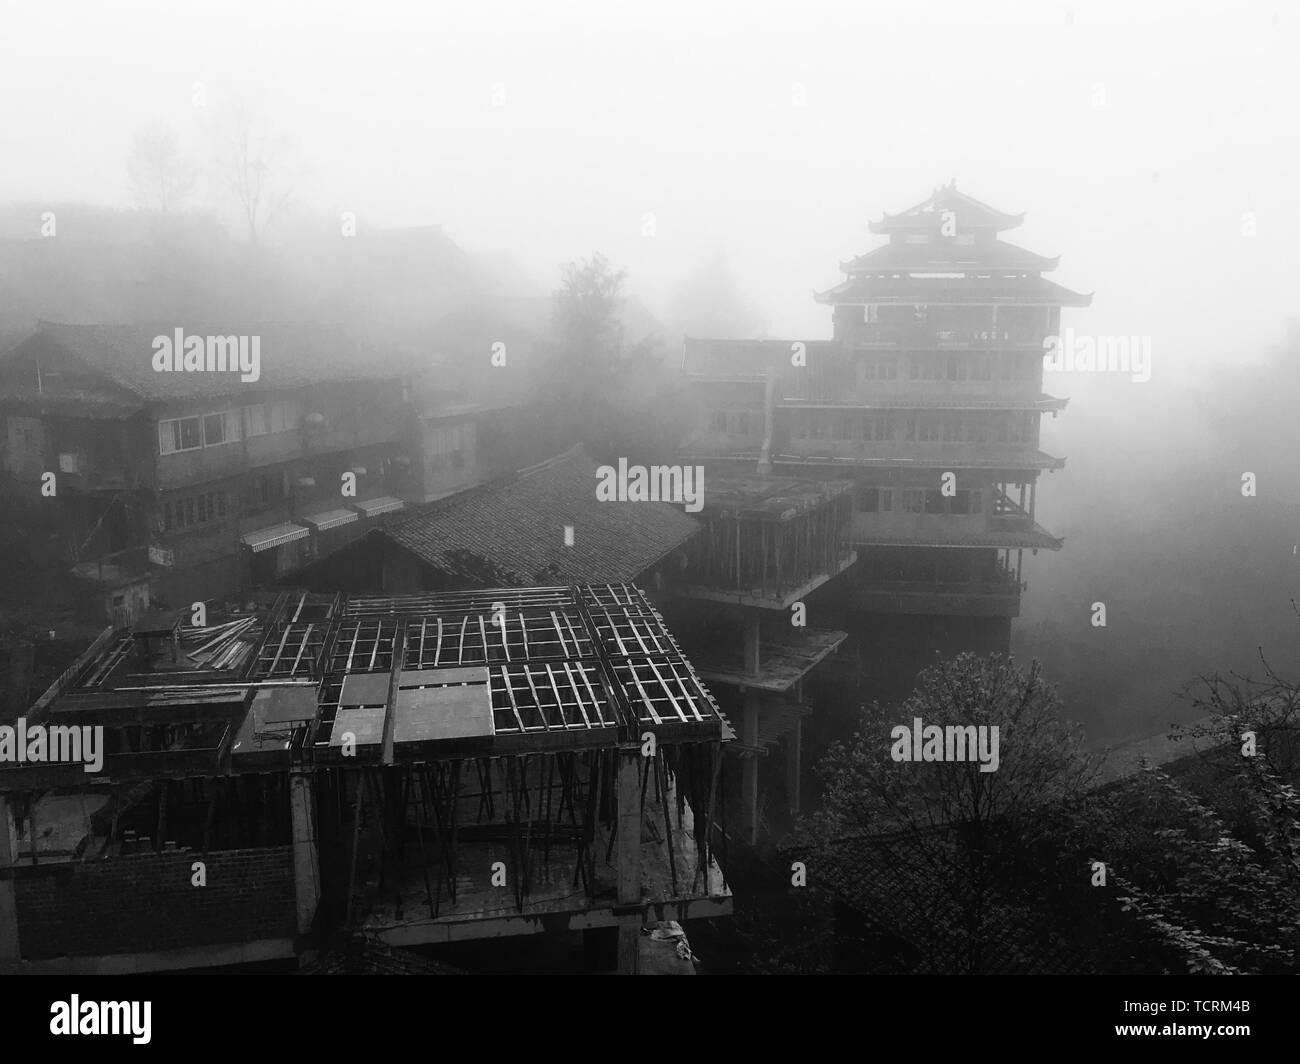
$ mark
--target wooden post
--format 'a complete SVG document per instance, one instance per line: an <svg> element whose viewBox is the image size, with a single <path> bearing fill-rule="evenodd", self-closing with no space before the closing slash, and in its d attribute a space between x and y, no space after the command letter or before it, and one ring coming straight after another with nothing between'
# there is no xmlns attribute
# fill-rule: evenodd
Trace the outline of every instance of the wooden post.
<svg viewBox="0 0 1300 1064"><path fill-rule="evenodd" d="M0 971L9 965L18 965L21 957L14 877L10 874L0 879ZM16 830L7 795L0 794L0 870L10 870L17 864L17 843Z"/></svg>
<svg viewBox="0 0 1300 1064"><path fill-rule="evenodd" d="M636 743L621 747L618 752L617 775L617 902L620 907L640 906L642 899L641 853L642 815L640 792L641 747ZM618 972L624 975L636 975L643 918L643 912L639 910L620 916L618 927Z"/></svg>
<svg viewBox="0 0 1300 1064"><path fill-rule="evenodd" d="M747 689L744 693L744 702L742 730L742 743L746 748L742 762L741 808L742 835L750 846L756 845L758 832L757 810L758 802L759 728L759 697L755 691Z"/></svg>
<svg viewBox="0 0 1300 1064"><path fill-rule="evenodd" d="M749 676L757 676L760 671L760 617L757 609L748 609L744 616L744 625L743 636L744 640L743 663L745 671Z"/></svg>
<svg viewBox="0 0 1300 1064"><path fill-rule="evenodd" d="M297 772L290 775L290 806L292 833L292 845L298 933L305 934L310 932L314 921L320 894L320 880L315 823L314 790L310 774Z"/></svg>
<svg viewBox="0 0 1300 1064"><path fill-rule="evenodd" d="M787 736L786 762L787 778L787 795L789 810L792 815L798 815L800 808L802 719L797 719L792 730Z"/></svg>

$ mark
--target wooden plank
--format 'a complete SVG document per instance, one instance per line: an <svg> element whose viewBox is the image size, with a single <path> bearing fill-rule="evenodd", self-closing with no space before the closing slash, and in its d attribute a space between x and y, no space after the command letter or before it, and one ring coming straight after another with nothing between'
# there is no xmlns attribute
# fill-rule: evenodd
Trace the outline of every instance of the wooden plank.
<svg viewBox="0 0 1300 1064"><path fill-rule="evenodd" d="M629 661L628 669L637 688L645 702L654 724L658 725L664 723L653 706L653 702L641 683L633 664Z"/></svg>
<svg viewBox="0 0 1300 1064"><path fill-rule="evenodd" d="M569 663L566 661L562 663L571 687L574 692L576 701L584 722L590 728L591 722L586 712L586 709L579 689L575 683Z"/></svg>
<svg viewBox="0 0 1300 1064"><path fill-rule="evenodd" d="M524 651L524 655L525 661L529 656L529 652L525 618L523 612L519 610L518 617L519 617ZM504 639L505 625L503 622L503 641Z"/></svg>
<svg viewBox="0 0 1300 1064"><path fill-rule="evenodd" d="M601 710L599 698L592 687L585 667L580 662L576 666L592 699L594 708L599 718L602 727L607 723L602 710Z"/></svg>
<svg viewBox="0 0 1300 1064"><path fill-rule="evenodd" d="M290 622L295 624L298 620L304 605L308 593L304 591L296 609L293 617Z"/></svg>
<svg viewBox="0 0 1300 1064"><path fill-rule="evenodd" d="M561 647L565 657L568 658L569 656L568 646L562 631L559 626L555 611L550 611L550 617L560 642Z"/></svg>
<svg viewBox="0 0 1300 1064"><path fill-rule="evenodd" d="M427 624L427 618L423 618L421 623L420 638L418 656L419 667L423 668L424 664L424 655Z"/></svg>
<svg viewBox="0 0 1300 1064"><path fill-rule="evenodd" d="M670 661L667 664L680 683L683 694L695 715L698 721L702 721L706 718L701 713L693 697L690 692L690 686L686 679L681 677L674 662Z"/></svg>
<svg viewBox="0 0 1300 1064"><path fill-rule="evenodd" d="M346 665L346 671L350 672L352 668L353 658L357 642L359 637L360 627L362 622L358 620L355 624L353 638L349 648L348 657Z"/></svg>
<svg viewBox="0 0 1300 1064"><path fill-rule="evenodd" d="M526 734L527 730L520 713L514 695L512 685L507 666L502 666L501 670L504 680L510 704L519 726L521 734Z"/></svg>
<svg viewBox="0 0 1300 1064"><path fill-rule="evenodd" d="M314 627L314 624L309 624L303 635L299 649L290 672L291 677L296 674L297 669L308 643L309 638Z"/></svg>
<svg viewBox="0 0 1300 1064"><path fill-rule="evenodd" d="M282 654L290 631L290 627L286 626L285 630L272 662L268 669L268 675L272 675Z"/></svg>
<svg viewBox="0 0 1300 1064"><path fill-rule="evenodd" d="M550 727L546 719L546 715L538 692L533 680L529 666L525 664L522 669L527 680L541 719L544 730L549 731Z"/></svg>
<svg viewBox="0 0 1300 1064"><path fill-rule="evenodd" d="M485 664L490 663L490 656L487 643L484 619L481 613L478 616L478 624L479 625Z"/></svg>
<svg viewBox="0 0 1300 1064"><path fill-rule="evenodd" d="M545 666L551 686L556 698L557 706L562 726L566 728L569 726L566 715L564 714L561 696L550 664L547 662Z"/></svg>
<svg viewBox="0 0 1300 1064"><path fill-rule="evenodd" d="M668 685L658 670L655 664L652 660L648 660L648 664L656 679L663 688L674 708L683 722L690 720L683 711Z"/></svg>
<svg viewBox="0 0 1300 1064"><path fill-rule="evenodd" d="M439 663L443 633L443 626L440 614L437 619L437 628L434 667L438 667Z"/></svg>
<svg viewBox="0 0 1300 1064"><path fill-rule="evenodd" d="M464 664L464 642L468 619L468 613L462 620L457 664Z"/></svg>

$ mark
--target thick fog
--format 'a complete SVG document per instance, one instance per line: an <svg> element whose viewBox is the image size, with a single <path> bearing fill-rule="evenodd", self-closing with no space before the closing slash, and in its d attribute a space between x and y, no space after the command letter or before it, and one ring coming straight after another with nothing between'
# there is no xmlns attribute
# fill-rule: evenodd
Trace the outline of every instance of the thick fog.
<svg viewBox="0 0 1300 1064"><path fill-rule="evenodd" d="M655 333L670 353L686 330L811 339L830 337L830 312L811 297L841 280L837 263L876 245L866 222L920 201L942 182L1027 219L1007 240L1062 261L1052 279L1095 297L1091 308L1063 311L1062 323L1079 333L1150 338L1150 381L1114 374L1047 373L1045 391L1072 399L1058 419L1044 418L1042 449L1069 462L1040 481L1038 522L1067 541L1064 552L1025 558L1028 589L1013 640L1016 652L1042 656L1076 714L1102 739L1151 732L1178 713L1170 697L1198 671L1249 666L1257 643L1290 667L1300 629L1288 606L1300 586L1300 479L1295 475L1298 335L1286 322L1300 315L1300 160L1293 112L1300 95L1300 13L1284 4L1095 2L698 3L579 4L307 3L196 4L160 2L10 4L0 21L0 339L17 335L38 317L88 321L174 307L186 313L348 313L349 268L334 267L327 248L347 214L362 235L403 227L441 226L439 265L408 285L393 244L371 255L358 305L419 326L498 297L522 324L541 323L562 264L600 252L628 275L632 330ZM148 209L126 160L142 132L170 136L192 180L167 208L186 252L128 291L108 244L133 245L142 231L127 210ZM223 178L235 116L246 114L268 159L261 244L284 250L292 281L234 267L250 234ZM82 270L33 258L45 211L58 214L63 255L98 264ZM1107 602L1108 628L1091 627L1090 606ZM1258 496L1242 497L1242 473L1257 474Z"/></svg>

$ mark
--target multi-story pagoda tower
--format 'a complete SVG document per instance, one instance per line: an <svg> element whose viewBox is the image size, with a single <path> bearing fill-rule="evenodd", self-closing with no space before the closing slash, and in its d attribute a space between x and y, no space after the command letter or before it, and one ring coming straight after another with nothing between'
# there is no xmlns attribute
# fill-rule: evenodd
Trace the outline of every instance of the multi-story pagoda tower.
<svg viewBox="0 0 1300 1064"><path fill-rule="evenodd" d="M1004 213L959 192L952 183L900 214L884 216L869 228L888 242L844 264L845 281L815 297L832 308L832 341L686 341L685 367L703 393L707 422L689 449L708 462L754 462L779 474L852 478L856 483L852 539L858 555L850 600L856 613L1002 619L997 627L1009 636L1009 619L1018 615L1024 550L1059 549L1063 543L1035 521L1036 486L1040 473L1061 468L1065 461L1039 450L1040 419L1067 405L1042 391L1044 341L1058 333L1061 307L1087 306L1091 300L1043 277L1057 262L1004 241L1000 234L1021 224L1023 216Z"/></svg>

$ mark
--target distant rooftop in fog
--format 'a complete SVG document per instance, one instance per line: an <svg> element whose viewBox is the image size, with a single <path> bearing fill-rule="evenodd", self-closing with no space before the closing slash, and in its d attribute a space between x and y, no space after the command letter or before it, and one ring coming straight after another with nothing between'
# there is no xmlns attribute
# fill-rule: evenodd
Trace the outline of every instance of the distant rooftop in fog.
<svg viewBox="0 0 1300 1064"><path fill-rule="evenodd" d="M4 355L5 362L55 347L143 402L182 398L226 395L251 389L300 388L321 382L397 378L420 371L414 352L373 343L340 325L254 321L195 322L172 320L128 325L104 324L68 324L42 321L35 332ZM158 372L153 368L154 338L161 335L173 338L178 328L186 336L259 337L260 376L256 382L242 383L238 371ZM51 384L55 378L50 366Z"/></svg>

